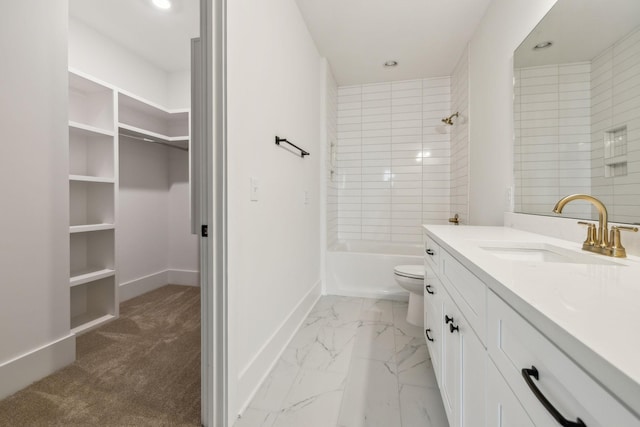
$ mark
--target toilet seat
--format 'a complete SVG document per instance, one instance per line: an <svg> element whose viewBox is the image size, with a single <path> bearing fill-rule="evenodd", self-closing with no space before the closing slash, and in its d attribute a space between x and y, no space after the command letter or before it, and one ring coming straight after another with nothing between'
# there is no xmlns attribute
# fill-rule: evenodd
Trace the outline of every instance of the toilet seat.
<svg viewBox="0 0 640 427"><path fill-rule="evenodd" d="M408 278L415 279L424 280L424 265L399 265L394 268L394 274L400 276Z"/></svg>

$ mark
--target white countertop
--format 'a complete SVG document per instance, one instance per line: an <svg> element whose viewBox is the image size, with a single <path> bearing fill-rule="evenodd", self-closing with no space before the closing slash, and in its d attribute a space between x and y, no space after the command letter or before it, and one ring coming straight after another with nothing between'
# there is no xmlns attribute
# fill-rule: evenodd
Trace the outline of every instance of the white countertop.
<svg viewBox="0 0 640 427"><path fill-rule="evenodd" d="M505 227L425 225L427 232L433 239L484 282L510 305L575 361L597 381L614 394L640 417L640 258L632 256L623 259L594 254L581 250L582 242L571 242ZM531 242L544 243L571 250L577 253L617 263L613 265L518 261L504 260L483 249L489 242Z"/></svg>

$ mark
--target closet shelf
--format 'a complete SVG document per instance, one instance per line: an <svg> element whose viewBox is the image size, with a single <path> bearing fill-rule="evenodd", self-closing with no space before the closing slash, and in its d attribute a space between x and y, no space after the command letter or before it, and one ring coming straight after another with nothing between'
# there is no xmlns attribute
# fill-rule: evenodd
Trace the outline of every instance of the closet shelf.
<svg viewBox="0 0 640 427"><path fill-rule="evenodd" d="M112 185L116 181L112 178L99 177L95 176L77 175L69 175L69 180L72 181L83 182L106 183L111 183Z"/></svg>
<svg viewBox="0 0 640 427"><path fill-rule="evenodd" d="M118 123L119 135L128 136L135 138L141 138L144 140L151 140L148 142L158 142L177 146L183 148L187 148L188 146L189 136L169 136L130 125L123 123Z"/></svg>
<svg viewBox="0 0 640 427"><path fill-rule="evenodd" d="M70 287L72 287L98 280L103 278L110 277L115 275L115 270L111 269L106 269L97 267L99 268L88 268L76 271L72 271L70 281Z"/></svg>
<svg viewBox="0 0 640 427"><path fill-rule="evenodd" d="M89 224L87 225L80 225L70 226L69 229L70 234L77 233L90 232L95 231L110 230L115 228L115 224Z"/></svg>
<svg viewBox="0 0 640 427"><path fill-rule="evenodd" d="M87 331L94 328L99 326L108 321L115 319L115 315L111 314L101 314L89 312L71 318L71 333L76 334Z"/></svg>
<svg viewBox="0 0 640 427"><path fill-rule="evenodd" d="M69 121L69 127L92 135L99 134L97 135L116 136L114 131L104 129L89 125L73 121Z"/></svg>

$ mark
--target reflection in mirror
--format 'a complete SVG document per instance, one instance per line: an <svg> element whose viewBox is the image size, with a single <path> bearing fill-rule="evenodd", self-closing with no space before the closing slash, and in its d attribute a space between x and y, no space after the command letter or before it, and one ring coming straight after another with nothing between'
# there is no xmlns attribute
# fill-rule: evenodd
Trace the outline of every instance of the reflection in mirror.
<svg viewBox="0 0 640 427"><path fill-rule="evenodd" d="M612 222L640 223L640 0L559 0L514 53L514 132L515 212L550 215L552 207L560 198L573 193L591 194L606 205ZM587 202L567 206L564 216L596 220L597 214Z"/></svg>

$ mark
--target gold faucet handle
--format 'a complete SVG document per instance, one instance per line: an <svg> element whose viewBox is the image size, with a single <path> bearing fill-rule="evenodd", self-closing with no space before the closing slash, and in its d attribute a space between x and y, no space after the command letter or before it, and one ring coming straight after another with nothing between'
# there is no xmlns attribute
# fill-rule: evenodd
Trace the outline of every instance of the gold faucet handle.
<svg viewBox="0 0 640 427"><path fill-rule="evenodd" d="M594 246L596 245L597 237L596 225L593 223L582 221L578 221L578 224L588 226L587 231L587 236L583 244L583 248L586 246Z"/></svg>
<svg viewBox="0 0 640 427"><path fill-rule="evenodd" d="M620 230L635 232L639 232L637 227L621 226L612 226L610 233L610 243L613 257L626 257L626 250L623 246L621 242Z"/></svg>
<svg viewBox="0 0 640 427"><path fill-rule="evenodd" d="M449 224L450 223L453 223L455 225L459 225L459 215L456 213L454 216L454 217L448 219Z"/></svg>

